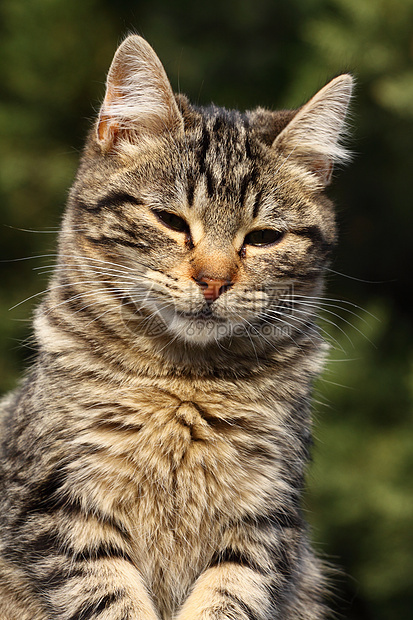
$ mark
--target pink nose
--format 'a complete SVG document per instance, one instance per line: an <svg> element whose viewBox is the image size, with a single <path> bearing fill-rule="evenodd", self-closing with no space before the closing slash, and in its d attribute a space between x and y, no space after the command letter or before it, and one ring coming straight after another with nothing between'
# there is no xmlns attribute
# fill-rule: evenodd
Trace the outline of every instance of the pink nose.
<svg viewBox="0 0 413 620"><path fill-rule="evenodd" d="M212 303L214 301L224 292L234 284L230 280L216 279L212 279L204 277L196 281L202 289L205 299L208 303Z"/></svg>

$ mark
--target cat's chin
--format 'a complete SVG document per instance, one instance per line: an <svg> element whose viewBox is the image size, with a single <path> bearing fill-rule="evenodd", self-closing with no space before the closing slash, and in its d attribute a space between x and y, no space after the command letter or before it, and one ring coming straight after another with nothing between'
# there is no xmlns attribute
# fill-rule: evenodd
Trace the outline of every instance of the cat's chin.
<svg viewBox="0 0 413 620"><path fill-rule="evenodd" d="M178 311L173 305L146 304L145 310L141 306L137 323L136 325L129 315L124 321L124 325L131 331L154 338L168 339L173 342L203 347L226 341L244 340L250 342L253 348L262 345L274 346L278 341L291 338L293 326L289 321L275 321L271 323L259 315L244 317L237 312L237 318L220 316L210 307L194 313Z"/></svg>
<svg viewBox="0 0 413 620"><path fill-rule="evenodd" d="M177 314L175 312L168 323L168 331L171 335L172 339L195 345L204 346L225 341L246 340L252 344L253 348L264 342L270 345L283 338L290 336L290 328L273 325L262 324L258 321L255 325L253 322L241 319L237 321L218 317L211 313L210 315L201 314L195 315Z"/></svg>
<svg viewBox="0 0 413 620"><path fill-rule="evenodd" d="M212 314L185 314L173 313L167 322L168 330L174 337L185 342L200 345L205 345L223 340L233 335L234 326L230 321L218 318Z"/></svg>

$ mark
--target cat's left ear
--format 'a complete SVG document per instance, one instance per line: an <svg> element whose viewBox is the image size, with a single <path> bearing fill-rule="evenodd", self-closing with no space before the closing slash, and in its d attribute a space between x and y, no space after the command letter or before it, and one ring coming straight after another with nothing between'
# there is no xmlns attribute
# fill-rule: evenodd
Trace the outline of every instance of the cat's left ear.
<svg viewBox="0 0 413 620"><path fill-rule="evenodd" d="M345 118L353 87L353 78L346 73L334 79L323 88L306 104L302 107L274 141L273 148L280 150L291 160L300 163L317 176L323 185L328 185L331 179L334 163L345 162L350 158L350 153L338 143L345 130Z"/></svg>
<svg viewBox="0 0 413 620"><path fill-rule="evenodd" d="M149 44L141 36L131 35L126 38L117 50L108 73L105 96L96 127L96 138L103 151L106 152L123 140L132 143L138 143L139 139L177 130L183 126L183 119L178 107L170 84L161 62Z"/></svg>

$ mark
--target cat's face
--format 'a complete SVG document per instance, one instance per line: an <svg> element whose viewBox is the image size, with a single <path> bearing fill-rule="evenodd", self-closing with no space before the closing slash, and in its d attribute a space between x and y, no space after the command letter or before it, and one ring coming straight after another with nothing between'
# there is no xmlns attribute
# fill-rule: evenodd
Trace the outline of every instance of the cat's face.
<svg viewBox="0 0 413 620"><path fill-rule="evenodd" d="M135 109L130 122L119 122L119 114L130 112L130 99L121 111L119 99L112 104L111 80L124 79L125 63L119 51L108 78L108 92L97 128L97 137L91 137L72 195L64 230L65 252L83 257L85 276L112 289L112 304L118 305L124 329L201 345L237 338L273 342L281 338L294 337L314 311L314 304L304 301L320 295L321 278L335 234L331 205L321 192L329 178L333 156L312 145L306 150L302 132L307 130L309 145L317 139L307 127L315 106L310 103L298 113L272 113L261 110L244 114L216 108L194 109L183 99L173 100L163 75L153 78L154 68L145 78L156 82L148 96L154 98L158 87L159 101L146 102L141 111ZM137 37L132 37L136 53L147 44ZM328 131L328 120L322 105L324 132ZM139 112L144 115L146 121L139 121Z"/></svg>

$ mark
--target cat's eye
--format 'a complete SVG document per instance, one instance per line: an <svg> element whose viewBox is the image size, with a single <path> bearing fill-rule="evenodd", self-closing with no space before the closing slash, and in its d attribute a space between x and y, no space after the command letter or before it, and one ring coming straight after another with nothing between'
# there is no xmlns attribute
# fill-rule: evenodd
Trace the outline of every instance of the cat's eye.
<svg viewBox="0 0 413 620"><path fill-rule="evenodd" d="M189 227L187 223L184 219L180 217L175 214L165 210L153 210L154 213L161 222L169 228L175 231L189 233Z"/></svg>
<svg viewBox="0 0 413 620"><path fill-rule="evenodd" d="M284 233L273 229L259 229L250 232L246 236L244 241L244 245L261 246L265 246L273 244L278 241L282 238Z"/></svg>

